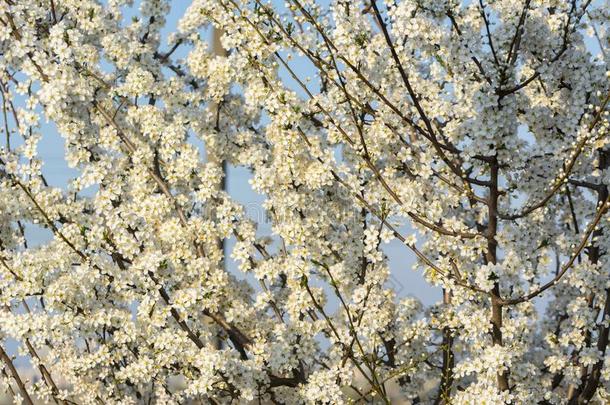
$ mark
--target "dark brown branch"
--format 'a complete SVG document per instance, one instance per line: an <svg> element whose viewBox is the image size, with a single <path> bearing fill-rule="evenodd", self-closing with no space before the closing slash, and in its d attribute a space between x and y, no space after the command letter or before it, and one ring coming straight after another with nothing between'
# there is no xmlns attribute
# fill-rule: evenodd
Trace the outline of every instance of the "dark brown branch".
<svg viewBox="0 0 610 405"><path fill-rule="evenodd" d="M5 365L8 370L15 381L18 387L23 398L23 402L27 405L33 405L33 402L22 379L21 378L14 365L12 360L4 350L0 344L0 359Z"/></svg>
<svg viewBox="0 0 610 405"><path fill-rule="evenodd" d="M490 165L490 179L488 217L487 234L488 240L486 256L486 262L489 264L497 264L497 244L496 237L498 226L498 219L497 214L499 195L498 189L499 179L499 164L496 158ZM502 325L503 321L502 308L500 289L500 281L496 280L492 290L491 302L492 312L491 316L492 332L492 342L494 345L503 346ZM508 375L509 371L502 371L497 373L498 388L502 391L509 391Z"/></svg>
<svg viewBox="0 0 610 405"><path fill-rule="evenodd" d="M451 404L451 392L454 381L454 368L455 360L453 350L453 343L454 339L452 333L451 328L445 326L442 331L443 335L442 347L443 353L441 373L441 380L437 397L434 403L436 405L443 403L446 404ZM448 307L451 303L451 292L447 290L443 290L443 303Z"/></svg>

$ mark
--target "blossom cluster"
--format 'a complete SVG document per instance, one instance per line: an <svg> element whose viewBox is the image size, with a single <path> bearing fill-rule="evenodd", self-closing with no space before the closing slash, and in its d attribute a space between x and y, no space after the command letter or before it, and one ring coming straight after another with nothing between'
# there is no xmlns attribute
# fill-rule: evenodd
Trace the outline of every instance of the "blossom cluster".
<svg viewBox="0 0 610 405"><path fill-rule="evenodd" d="M525 404L606 403L610 400L610 127L609 2L537 0L426 1L288 0L282 5L264 0L193 0L169 35L170 0L70 0L4 0L0 5L0 87L3 141L0 149L0 386L20 404L39 400L64 404L213 403L264 402L294 404L387 403ZM390 282L395 273L409 270L386 255L383 245L394 240L414 257L416 274L438 290L438 303L426 307L415 297L399 297ZM39 145L49 127L50 121L63 139L65 161L79 174L64 188L46 179ZM251 171L250 188L263 197L271 228L260 227L226 186L228 165ZM39 379L25 379L8 347L13 340ZM42 244L31 243L32 230L44 228L50 237Z"/></svg>

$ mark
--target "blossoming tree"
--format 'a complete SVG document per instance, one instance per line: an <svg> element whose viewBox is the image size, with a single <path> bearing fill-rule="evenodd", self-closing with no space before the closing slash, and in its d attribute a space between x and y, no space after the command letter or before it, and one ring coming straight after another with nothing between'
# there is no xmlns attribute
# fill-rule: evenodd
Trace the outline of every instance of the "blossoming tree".
<svg viewBox="0 0 610 405"><path fill-rule="evenodd" d="M193 0L172 34L163 36L171 4L163 0L142 0L132 21L124 16L131 0L1 0L0 5L0 84L4 138L0 154L0 349L2 388L27 405L40 400L62 404L161 403L361 403L556 404L607 403L610 399L610 195L610 166L608 53L610 4L592 0L333 0L287 0L285 4L263 0ZM436 305L425 307L414 298L399 299L387 282L392 272L408 270L386 258L381 244L395 238L416 257L418 275L442 292ZM252 189L264 196L273 231L266 235L223 187L223 163L250 169ZM65 141L65 160L80 173L65 189L46 181L36 144L46 135L41 121L51 121ZM28 246L28 230L34 223L47 229L53 236L41 246ZM39 378L26 378L9 347L14 340ZM224 52L211 53L207 35L215 29ZM236 271L225 270L230 257L240 263ZM236 241L233 248L222 249L227 240Z"/></svg>

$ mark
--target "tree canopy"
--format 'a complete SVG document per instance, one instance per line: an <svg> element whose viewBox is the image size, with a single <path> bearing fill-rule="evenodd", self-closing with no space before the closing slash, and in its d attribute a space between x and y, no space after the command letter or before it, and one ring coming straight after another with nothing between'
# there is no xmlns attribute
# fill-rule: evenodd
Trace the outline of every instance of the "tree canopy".
<svg viewBox="0 0 610 405"><path fill-rule="evenodd" d="M0 0L0 84L3 136L0 154L0 359L3 365L0 385L18 401L69 404L277 403L578 404L610 402L610 230L609 43L610 3L590 0L335 0L331 1L193 0L172 30L167 27L174 2L161 0ZM417 275L439 290L437 304L425 306L415 297L399 297L389 281L394 274L413 270L387 257L382 246L393 239L414 256ZM79 174L64 188L46 180L38 143L48 135L42 122L51 122L63 139L65 160ZM226 187L226 166L249 169L251 189L262 196L271 231L264 231ZM8 347L14 341L38 378L27 378ZM49 240L34 246L27 237L35 226L49 230Z"/></svg>

